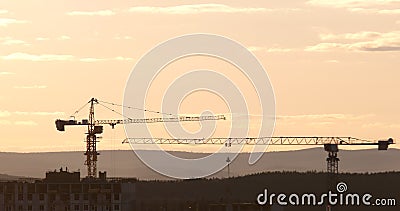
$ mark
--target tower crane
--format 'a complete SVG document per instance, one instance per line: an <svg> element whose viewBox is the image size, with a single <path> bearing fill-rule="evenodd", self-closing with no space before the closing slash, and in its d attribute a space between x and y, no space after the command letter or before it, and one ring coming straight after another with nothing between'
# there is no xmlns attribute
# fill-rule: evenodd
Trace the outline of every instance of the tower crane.
<svg viewBox="0 0 400 211"><path fill-rule="evenodd" d="M221 145L224 144L227 148L234 144L239 145L311 145L324 145L324 150L328 153L327 162L327 173L337 174L339 169L339 161L338 155L339 149L338 145L357 146L363 146L374 145L378 147L378 150L387 150L390 145L395 143L392 138L385 140L372 141L350 137L259 137L257 138L218 138L196 139L178 139L156 138L127 138L121 143L140 144L217 144Z"/></svg>
<svg viewBox="0 0 400 211"><path fill-rule="evenodd" d="M88 178L96 178L97 174L97 158L99 154L97 151L97 134L103 134L103 125L110 125L113 129L118 124L143 123L173 122L188 121L195 121L218 120L224 120L226 119L224 115L196 116L181 116L166 118L156 118L134 119L127 117L121 120L95 120L95 105L99 104L108 109L121 115L123 115L103 104L119 105L118 104L110 103L93 98L81 108L75 112L75 114L82 110L86 105L90 105L89 112L89 118L78 121L74 119L68 120L64 120L58 119L55 121L56 127L58 131L65 131L65 126L87 126L88 129L86 135L86 151L84 154L86 157L85 165L87 166ZM139 109L145 111L149 110Z"/></svg>

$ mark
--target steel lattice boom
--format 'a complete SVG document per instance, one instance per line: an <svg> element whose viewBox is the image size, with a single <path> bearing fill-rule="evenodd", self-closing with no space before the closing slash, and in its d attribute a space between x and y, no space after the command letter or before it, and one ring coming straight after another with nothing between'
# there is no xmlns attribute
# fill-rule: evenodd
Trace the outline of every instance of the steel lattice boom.
<svg viewBox="0 0 400 211"><path fill-rule="evenodd" d="M378 145L378 142L366 140L350 137L267 137L251 138L217 138L195 139L188 139L184 138L180 139L158 138L126 138L122 143L143 144L224 144L228 145L230 144L263 145L323 145L327 144L348 145Z"/></svg>
<svg viewBox="0 0 400 211"><path fill-rule="evenodd" d="M392 137L387 140L372 141L350 137L259 137L257 138L216 138L194 139L186 139L150 138L127 138L121 143L140 144L214 144L223 144L228 147L235 145L323 145L326 152L328 152L327 165L327 171L334 174L338 173L338 165L340 160L337 154L339 151L338 145L374 145L378 146L378 150L387 150L390 144L394 144Z"/></svg>
<svg viewBox="0 0 400 211"><path fill-rule="evenodd" d="M114 120L98 120L97 119L96 124L108 124L112 126L116 125L117 124L121 124L142 123L149 123L166 122L170 122L191 121L197 121L218 120L224 120L227 118L223 115L217 115L215 116L184 116L165 118L154 118L138 119L134 119Z"/></svg>

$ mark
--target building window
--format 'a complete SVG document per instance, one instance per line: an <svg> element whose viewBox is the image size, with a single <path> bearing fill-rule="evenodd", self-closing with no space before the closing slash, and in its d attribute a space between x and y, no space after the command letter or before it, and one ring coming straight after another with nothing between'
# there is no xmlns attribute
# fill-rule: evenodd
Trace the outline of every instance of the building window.
<svg viewBox="0 0 400 211"><path fill-rule="evenodd" d="M84 200L88 200L88 194L84 194L83 196Z"/></svg>
<svg viewBox="0 0 400 211"><path fill-rule="evenodd" d="M23 184L19 184L18 187L18 192L23 192Z"/></svg>
<svg viewBox="0 0 400 211"><path fill-rule="evenodd" d="M114 205L114 210L119 210L119 205Z"/></svg>
<svg viewBox="0 0 400 211"><path fill-rule="evenodd" d="M31 201L32 201L32 196L33 198L32 194L28 194L27 197L28 200Z"/></svg>
<svg viewBox="0 0 400 211"><path fill-rule="evenodd" d="M79 200L80 199L80 195L78 194L74 194L74 200Z"/></svg>
<svg viewBox="0 0 400 211"><path fill-rule="evenodd" d="M28 205L28 211L32 211L32 205Z"/></svg>
<svg viewBox="0 0 400 211"><path fill-rule="evenodd" d="M56 195L54 194L49 194L48 196L50 202L51 200L51 202L56 200Z"/></svg>
<svg viewBox="0 0 400 211"><path fill-rule="evenodd" d="M18 200L21 201L23 200L23 194L19 193L21 194L18 194Z"/></svg>
<svg viewBox="0 0 400 211"><path fill-rule="evenodd" d="M114 194L114 200L119 200L120 197L119 194Z"/></svg>
<svg viewBox="0 0 400 211"><path fill-rule="evenodd" d="M40 205L39 208L40 211L44 211L44 205Z"/></svg>
<svg viewBox="0 0 400 211"><path fill-rule="evenodd" d="M74 210L77 211L80 209L79 205L74 205Z"/></svg>
<svg viewBox="0 0 400 211"><path fill-rule="evenodd" d="M44 200L44 194L39 194L39 200L42 201Z"/></svg>
<svg viewBox="0 0 400 211"><path fill-rule="evenodd" d="M88 210L88 205L84 205L84 210Z"/></svg>
<svg viewBox="0 0 400 211"><path fill-rule="evenodd" d="M19 205L18 208L19 211L23 211L23 206L21 205Z"/></svg>

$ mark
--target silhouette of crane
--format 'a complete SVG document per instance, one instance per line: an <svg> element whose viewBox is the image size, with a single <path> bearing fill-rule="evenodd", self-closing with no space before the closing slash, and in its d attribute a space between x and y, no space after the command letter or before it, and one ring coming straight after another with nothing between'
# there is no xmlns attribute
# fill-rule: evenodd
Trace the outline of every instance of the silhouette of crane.
<svg viewBox="0 0 400 211"><path fill-rule="evenodd" d="M98 100L96 98L92 98L89 102L75 112L74 115L79 112L88 105L90 105L89 112L89 118L78 121L74 118L69 120L64 120L58 119L55 121L56 127L58 131L65 131L65 126L87 126L88 129L86 134L86 151L84 154L86 157L85 165L87 166L88 178L97 178L97 156L100 154L97 151L97 134L103 134L103 125L109 125L113 128L118 124L143 123L173 122L188 121L195 121L218 120L224 120L226 119L224 115L196 116L178 116L167 118L156 118L134 119L127 117L123 117L126 119L118 120L95 120L95 105L100 105L118 114L124 116L120 113L119 113L104 104L108 104L122 106L117 104ZM135 109L162 114L164 114L160 112L150 111L145 109L133 108Z"/></svg>
<svg viewBox="0 0 400 211"><path fill-rule="evenodd" d="M387 150L390 145L395 143L391 137L387 140L372 141L350 137L260 137L258 138L218 138L196 139L179 139L157 138L127 138L121 143L142 144L217 144L221 145L224 144L227 148L235 144L239 145L243 144L248 145L323 145L326 152L328 152L327 163L327 172L334 174L337 174L339 169L339 161L338 155L339 149L338 145L363 146L373 145L378 146L378 150Z"/></svg>

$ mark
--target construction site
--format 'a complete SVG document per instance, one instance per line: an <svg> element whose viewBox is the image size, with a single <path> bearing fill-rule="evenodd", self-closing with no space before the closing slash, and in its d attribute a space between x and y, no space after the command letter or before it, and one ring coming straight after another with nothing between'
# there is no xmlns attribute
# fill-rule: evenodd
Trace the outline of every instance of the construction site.
<svg viewBox="0 0 400 211"><path fill-rule="evenodd" d="M130 118L102 120L95 118L95 107L99 105L113 112L121 114L108 106L118 104L101 101L93 98L75 114L79 112L88 105L89 109L88 119L77 120L74 118L66 120L57 119L55 123L57 131L65 132L67 127L76 126L87 127L85 159L84 163L87 167L87 174L83 175L79 172L69 171L67 167L47 172L44 179L24 179L0 183L0 210L11 211L78 210L102 211L121 210L222 210L226 211L265 210L303 210L296 206L280 207L270 205L261 206L255 201L257 193L261 192L263 187L270 187L283 193L300 192L305 189L319 193L328 190L336 190L336 183L343 181L351 182L354 191L363 191L374 190L376 194L383 194L389 190L396 190L400 184L396 181L399 173L366 174L341 174L339 166L340 158L339 147L366 146L375 146L376 150L385 151L394 143L393 139L371 141L350 137L260 137L252 138L248 137L238 138L227 137L223 138L176 139L168 138L141 138L129 137L123 140L121 144L128 144L149 145L153 144L170 145L218 145L229 148L235 145L249 145L318 146L327 153L327 158L322 158L326 163L326 172L306 172L302 173L292 172L270 172L266 169L256 174L232 177L230 173L231 158L228 156L226 161L227 177L223 179L210 177L206 179L198 178L192 178L185 180L145 181L134 178L125 178L107 177L107 172L99 171L97 165L99 153L96 147L99 143L98 136L103 133L103 126L109 126L113 128L121 124L146 124L164 122L174 122L223 121L227 119L224 115L208 116L179 116L175 117L138 119ZM324 206L308 207L305 210L354 210L354 207L338 207ZM370 207L363 207L363 210L375 210ZM364 184L373 184L365 188Z"/></svg>

